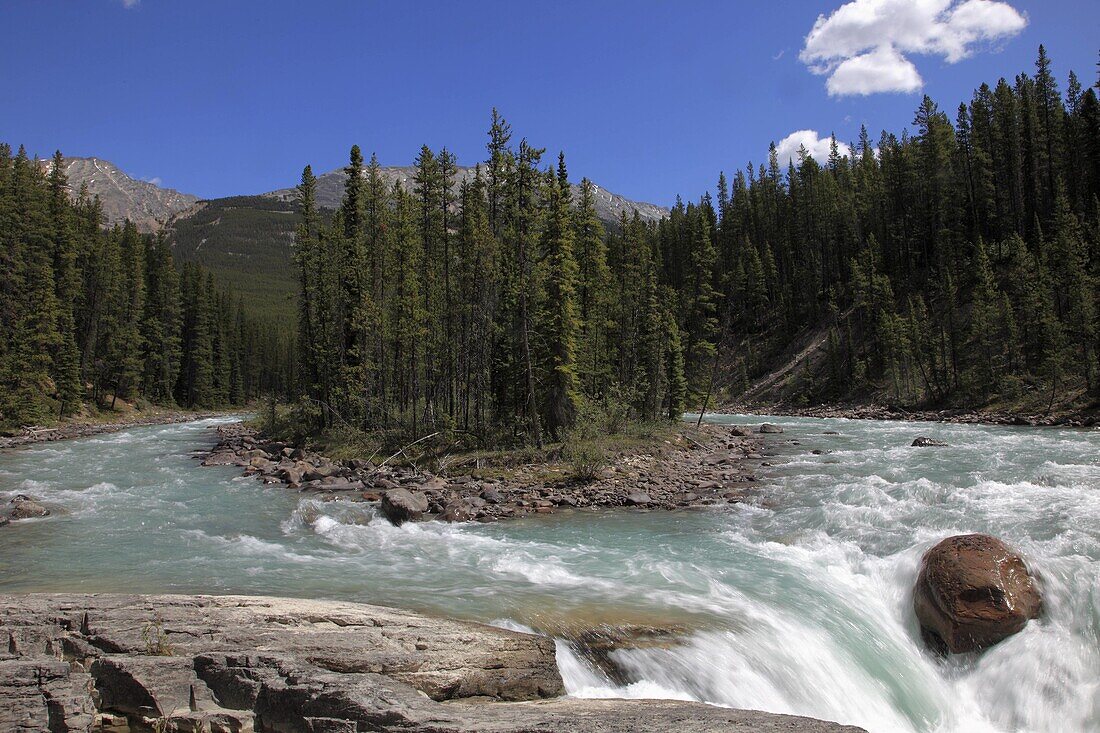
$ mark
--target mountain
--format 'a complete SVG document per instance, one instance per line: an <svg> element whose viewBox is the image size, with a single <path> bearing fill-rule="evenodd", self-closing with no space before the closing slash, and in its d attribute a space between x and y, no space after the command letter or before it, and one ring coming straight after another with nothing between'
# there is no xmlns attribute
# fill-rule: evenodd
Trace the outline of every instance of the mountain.
<svg viewBox="0 0 1100 733"><path fill-rule="evenodd" d="M658 221L669 214L669 209L649 203L633 201L595 185L597 215L606 223L616 225L624 212L629 219L636 210L643 221ZM343 167L317 176L317 202L320 207L334 209L340 205L343 196L345 173ZM410 191L414 186L415 166L399 167L381 167L381 175L388 188L396 182ZM453 187L456 198L462 183L473 179L476 168L459 166ZM294 188L284 188L263 195L292 203L296 194ZM576 182L572 186L574 198L579 198L580 186Z"/></svg>
<svg viewBox="0 0 1100 733"><path fill-rule="evenodd" d="M79 191L82 185L86 185L90 194L99 196L108 224L120 223L128 218L135 223L140 230L149 232L158 230L171 219L193 205L199 200L197 196L158 186L154 183L133 178L109 161L93 157L88 158L74 157L64 159L68 179L74 195ZM42 163L46 169L52 166L52 161L47 160Z"/></svg>

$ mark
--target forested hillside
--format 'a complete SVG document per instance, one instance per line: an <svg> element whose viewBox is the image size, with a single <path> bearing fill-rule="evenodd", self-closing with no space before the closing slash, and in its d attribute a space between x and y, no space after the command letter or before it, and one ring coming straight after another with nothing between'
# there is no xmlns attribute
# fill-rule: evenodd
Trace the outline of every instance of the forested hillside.
<svg viewBox="0 0 1100 733"><path fill-rule="evenodd" d="M767 399L800 403L847 400L976 407L998 402L1043 409L1091 404L1098 390L1097 268L1100 264L1100 110L1096 94L1071 74L1063 97L1042 48L1035 73L981 87L950 116L928 97L917 108L912 128L871 138L865 130L852 148L836 143L825 162L805 155L783 168L773 145L768 162L719 179L717 194L677 206L658 224L624 218L608 234L595 214L589 182L574 202L563 156L544 170L542 149L512 139L510 127L494 113L486 161L454 194L454 158L424 148L418 156L412 190L384 184L376 161L365 166L358 147L352 149L342 205L330 222L318 216L315 178L307 166L299 190L299 384L306 397L303 420L367 429L395 429L411 436L455 429L496 444L556 439L592 412L652 419L721 398L727 404L743 397L756 377L787 364L787 376L774 382Z"/></svg>
<svg viewBox="0 0 1100 733"><path fill-rule="evenodd" d="M197 264L213 273L219 284L232 288L250 312L261 313L282 329L293 330L297 290L293 254L293 242L297 219L293 205L269 196L240 196L201 202L183 216L171 222L165 233L176 260Z"/></svg>
<svg viewBox="0 0 1100 733"><path fill-rule="evenodd" d="M10 146L0 144L0 331L0 425L13 428L80 412L87 406L109 408L121 400L200 408L242 403L273 387L280 388L290 379L281 367L290 361L278 337L244 313L233 295L215 286L211 275L192 264L177 270L164 238L141 234L131 222L105 229L101 202L83 190L71 198L60 152L49 167L29 159L22 147L13 157Z"/></svg>
<svg viewBox="0 0 1100 733"><path fill-rule="evenodd" d="M700 250L712 273L719 338L725 337L726 399L737 401L755 376L788 366L790 373L748 397L797 403L876 400L909 406L983 407L992 404L1034 410L1085 405L1096 400L1098 381L1097 275L1100 264L1100 110L1095 89L1086 89L1072 72L1063 97L1041 47L1034 74L981 86L951 114L926 97L915 112L913 132L883 133L875 143L865 130L847 156L835 141L828 161L806 157L782 171L773 149L769 164L736 173L729 189L723 176L716 199L676 209L660 236L667 252L679 252L699 228L716 232ZM802 360L791 355L807 343Z"/></svg>
<svg viewBox="0 0 1100 733"><path fill-rule="evenodd" d="M415 436L438 430L475 436L480 444L542 443L598 416L652 420L706 404L884 402L909 407L989 407L1041 411L1095 406L1100 389L1098 280L1100 276L1100 102L1072 73L1061 91L1042 48L1034 72L980 87L950 114L925 97L908 126L834 147L827 161L804 155L784 166L773 147L767 161L719 178L716 192L674 207L664 219L625 214L607 226L607 204L591 182L571 183L562 154L554 163L494 113L485 163L471 170L459 168L450 152L422 149L413 169L385 169L353 148L337 211L320 206L318 180L307 166L293 203L278 197L245 197L201 203L164 238L141 234L131 223L106 228L101 205L85 191L72 195L60 157L48 166L0 147L0 423L18 425L124 399L198 406L239 403L272 389L299 400L301 425L321 429L337 425ZM255 320L256 313L298 321L298 336Z"/></svg>

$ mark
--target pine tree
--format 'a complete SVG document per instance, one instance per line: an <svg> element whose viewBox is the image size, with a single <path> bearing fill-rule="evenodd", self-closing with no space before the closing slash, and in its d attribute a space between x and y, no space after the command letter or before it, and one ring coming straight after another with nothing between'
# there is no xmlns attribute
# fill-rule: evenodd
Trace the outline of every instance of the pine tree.
<svg viewBox="0 0 1100 733"><path fill-rule="evenodd" d="M547 182L544 195L547 202L547 214L543 237L542 254L545 264L546 298L540 331L547 348L545 425L551 436L556 439L572 424L577 410L578 388L575 359L576 341L578 326L576 307L576 292L577 266L573 253L574 237L570 197L571 193L563 154L559 154L557 176Z"/></svg>
<svg viewBox="0 0 1100 733"><path fill-rule="evenodd" d="M53 269L53 243L50 238L47 213L38 168L21 147L12 164L11 193L14 215L21 222L16 231L19 271L15 274L20 287L19 304L14 306L14 321L10 343L0 377L8 387L0 408L6 421L11 424L36 423L48 417L55 409L46 396L56 393L52 375L55 354L62 341L58 326L58 308Z"/></svg>
<svg viewBox="0 0 1100 733"><path fill-rule="evenodd" d="M307 165L303 171L297 191L297 204L300 221L296 231L294 257L299 276L298 319L298 349L300 389L308 398L318 400L323 399L320 366L323 357L320 339L320 254L317 236L316 183L311 167Z"/></svg>
<svg viewBox="0 0 1100 733"><path fill-rule="evenodd" d="M579 379L589 393L599 395L608 388L611 377L611 366L607 361L607 350L605 346L611 314L611 275L607 261L606 233L596 211L594 185L587 179L582 179L578 204L575 215L575 249L578 268L577 287L577 303L579 314L578 354L577 359Z"/></svg>
<svg viewBox="0 0 1100 733"><path fill-rule="evenodd" d="M418 405L422 388L420 370L423 359L424 334L427 316L419 289L421 273L422 247L418 233L416 206L407 193L395 185L392 196L395 202L394 218L388 249L391 253L387 278L391 295L387 316L387 332L391 338L391 362L394 366L393 386L396 405L414 435L418 432Z"/></svg>
<svg viewBox="0 0 1100 733"><path fill-rule="evenodd" d="M211 296L207 289L207 281L201 270L195 265L189 263L183 266L181 277L182 328L181 338L183 358L176 389L176 401L185 406L209 408L215 406L214 365L214 350Z"/></svg>
<svg viewBox="0 0 1100 733"><path fill-rule="evenodd" d="M668 351L666 362L668 369L667 381L669 390L667 415L670 420L680 420L686 408L688 388L681 335L675 318L669 312L666 316L666 326L668 334Z"/></svg>
<svg viewBox="0 0 1100 733"><path fill-rule="evenodd" d="M171 404L174 400L172 391L179 373L180 351L180 329L181 325L179 275L173 263L169 245L163 237L147 239L145 260L147 289L142 326L142 339L144 347L144 371L142 383L142 393L152 402L160 404Z"/></svg>
<svg viewBox="0 0 1100 733"><path fill-rule="evenodd" d="M699 390L706 378L716 345L717 331L717 294L714 287L714 267L717 261L717 253L713 242L708 204L702 203L698 206L688 206L687 218L689 222L689 253L687 261L685 302L684 306L687 337L686 357L689 382L693 389Z"/></svg>
<svg viewBox="0 0 1100 733"><path fill-rule="evenodd" d="M80 369L80 356L76 341L76 324L74 311L80 292L80 274L77 268L77 247L63 155L57 150L52 161L48 181L48 213L53 230L53 268L58 309L57 324L59 339L53 358L52 374L56 387L60 416L71 414L80 408L83 396Z"/></svg>
<svg viewBox="0 0 1100 733"><path fill-rule="evenodd" d="M1087 257L1077 218L1071 211L1063 188L1059 186L1055 201L1056 217L1054 225L1055 234L1048 253L1049 265L1055 283L1055 305L1073 353L1072 358L1077 361L1079 372L1083 377L1087 388L1091 390L1096 378L1096 320L1094 288L1088 270Z"/></svg>
<svg viewBox="0 0 1100 733"><path fill-rule="evenodd" d="M989 398L991 390L996 388L998 378L999 340L996 326L1001 305L1001 297L997 290L990 262L983 242L979 239L976 243L972 267L975 281L969 333L969 337L974 365L970 376L971 392Z"/></svg>
<svg viewBox="0 0 1100 733"><path fill-rule="evenodd" d="M113 328L107 339L107 357L113 410L115 401L118 397L131 398L140 384L143 373L142 353L144 346L139 326L144 312L145 286L144 245L133 222L127 221L118 236L116 270L113 276L115 280L112 287Z"/></svg>

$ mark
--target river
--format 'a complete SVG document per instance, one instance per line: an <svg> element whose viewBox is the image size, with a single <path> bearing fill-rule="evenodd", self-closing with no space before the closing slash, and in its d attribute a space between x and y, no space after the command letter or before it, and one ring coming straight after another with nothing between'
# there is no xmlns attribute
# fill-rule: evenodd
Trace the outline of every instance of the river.
<svg viewBox="0 0 1100 733"><path fill-rule="evenodd" d="M829 719L879 732L1100 731L1100 431L769 417L787 432L768 438L772 452L758 503L685 512L575 512L488 525L412 524L395 529L362 503L324 502L238 476L239 468L201 468L192 451L213 445L213 420L143 428L0 453L0 501L21 491L67 509L62 515L0 528L0 592L87 591L269 594L352 600L424 610L505 625L548 630L601 622L683 626L684 644L612 652L636 683L616 686L559 641L559 662L569 693L580 696L669 697ZM1046 608L1024 631L979 655L937 659L923 650L911 608L911 588L922 552L944 536L975 531L994 533L1023 552L1040 581ZM917 434L947 440L949 448L910 448ZM714 416L715 423L757 425L762 417Z"/></svg>

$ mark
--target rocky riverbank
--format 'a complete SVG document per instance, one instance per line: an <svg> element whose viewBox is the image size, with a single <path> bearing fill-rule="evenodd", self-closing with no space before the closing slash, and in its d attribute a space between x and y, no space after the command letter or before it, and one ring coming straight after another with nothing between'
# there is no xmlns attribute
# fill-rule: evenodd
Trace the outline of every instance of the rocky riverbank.
<svg viewBox="0 0 1100 733"><path fill-rule="evenodd" d="M765 436L740 427L705 425L699 430L685 426L649 446L619 454L591 481L576 480L565 462L554 461L513 466L503 470L489 468L443 476L404 466L377 466L365 460L336 461L281 442L270 442L242 423L218 426L219 442L203 460L204 465L234 465L265 482L333 498L378 502L382 511L396 523L432 516L449 521L493 521L535 514L551 514L559 511L622 507L652 510L670 510L741 502L755 495L756 473L766 456Z"/></svg>
<svg viewBox="0 0 1100 733"><path fill-rule="evenodd" d="M1052 414L1020 414L1002 411L981 411L958 409L949 409L934 411L909 411L899 407L878 405L824 405L810 406L770 405L749 405L733 404L722 407L722 413L805 417L883 420L895 420L965 424L1030 426L1092 427L1100 424L1100 416L1094 410Z"/></svg>
<svg viewBox="0 0 1100 733"><path fill-rule="evenodd" d="M97 420L72 419L55 426L45 427L27 426L17 434L8 436L0 436L0 449L16 447L30 444L72 439L106 433L117 432L136 427L181 423L213 417L222 414L212 412L202 413L173 410L148 413L133 413Z"/></svg>
<svg viewBox="0 0 1100 733"><path fill-rule="evenodd" d="M405 733L498 733L650 731L854 733L860 729L805 718L720 708L680 701L565 699L552 639L363 604L256 597L89 595L0 595L0 730L21 733L88 731L100 733L251 733L355 733L359 731L401 731Z"/></svg>

